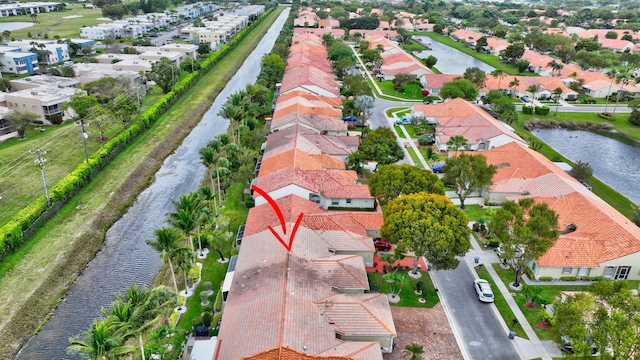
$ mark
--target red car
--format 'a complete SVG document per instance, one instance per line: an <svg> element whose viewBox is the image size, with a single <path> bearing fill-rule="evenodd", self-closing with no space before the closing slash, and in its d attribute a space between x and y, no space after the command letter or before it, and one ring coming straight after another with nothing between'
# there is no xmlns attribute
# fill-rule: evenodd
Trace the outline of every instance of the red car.
<svg viewBox="0 0 640 360"><path fill-rule="evenodd" d="M390 242L387 240L379 238L375 238L377 239L374 239L374 245L377 250L382 251L386 251L391 250L392 246Z"/></svg>

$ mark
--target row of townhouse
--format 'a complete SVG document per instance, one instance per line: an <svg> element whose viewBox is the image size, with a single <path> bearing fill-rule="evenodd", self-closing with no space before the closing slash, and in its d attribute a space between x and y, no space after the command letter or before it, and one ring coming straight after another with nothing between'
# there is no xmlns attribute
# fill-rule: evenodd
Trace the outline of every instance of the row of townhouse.
<svg viewBox="0 0 640 360"><path fill-rule="evenodd" d="M342 105L333 80L318 74L331 74L326 51L320 38L308 34L295 37L289 60L302 56L311 59L290 61L280 88L270 132L265 144L263 156L258 160L255 184L269 195L281 210L281 219L262 195L255 192L256 206L251 209L238 242L240 249L235 265L231 284L226 284L227 293L222 324L219 332L215 359L382 359L382 353L392 351L396 332L388 301L385 294L370 293L365 267L372 265L374 251L373 238L378 236L383 217L366 185L358 184L355 172L346 169L344 159L358 147L358 136L345 136L346 126L338 114ZM289 252L280 244L270 229L280 234L296 235ZM299 74L301 68L314 68L303 72L317 74L300 81L290 74ZM337 135L328 133L325 128L336 128L343 125L345 134ZM282 122L278 119L293 115L301 121ZM338 125L328 126L332 121Z"/></svg>
<svg viewBox="0 0 640 360"><path fill-rule="evenodd" d="M249 24L249 16L241 15L234 15L229 14L217 17L214 21L203 20L204 26L200 27L190 26L185 27L180 30L180 37L186 40L201 43L211 43L212 45L224 44L237 33Z"/></svg>
<svg viewBox="0 0 640 360"><path fill-rule="evenodd" d="M66 41L48 40L15 40L3 43L0 47L0 61L3 65L3 72L19 74L27 74L39 70L41 64L49 65L64 62L70 60L69 46ZM90 49L89 53L93 52L94 40L78 39L70 39L68 40L78 45L82 48Z"/></svg>
<svg viewBox="0 0 640 360"><path fill-rule="evenodd" d="M83 27L79 29L81 38L97 40L103 40L109 38L136 38L141 37L157 29L185 19L192 19L215 11L219 8L213 4L206 4L201 2L183 6L168 10L163 13L151 13L101 24L95 26Z"/></svg>
<svg viewBox="0 0 640 360"><path fill-rule="evenodd" d="M374 35L363 39L369 41L370 49L375 49L381 44L384 50L381 54L383 64L380 68L380 73L386 81L394 79L396 74L412 74L419 78L426 74L433 74L433 72L418 59L405 51L396 43L380 35Z"/></svg>
<svg viewBox="0 0 640 360"><path fill-rule="evenodd" d="M14 3L0 4L0 17L4 17L24 15L33 14L45 13L62 9L61 4L63 3L53 2L26 2L18 3Z"/></svg>
<svg viewBox="0 0 640 360"><path fill-rule="evenodd" d="M451 136L460 135L468 139L468 149L487 157L487 163L498 167L492 184L484 194L488 202L500 205L508 200L516 201L521 198L528 197L534 198L536 202L544 202L559 215L560 238L544 255L529 264L536 279L543 277L558 279L562 277L601 277L609 279L640 280L640 228L589 190L557 165L532 149L505 124L494 119L477 106L462 99L454 99L441 104L428 105L416 104L411 111L414 116L424 116L436 123L436 145L439 150L446 150L446 142Z"/></svg>
<svg viewBox="0 0 640 360"><path fill-rule="evenodd" d="M529 96L539 99L550 99L554 90L558 88L562 90L561 96L563 100L573 100L577 99L578 93L568 87L566 83L559 78L555 77L512 76L508 75L500 77L495 77L488 75L485 80L484 86L479 89L479 95L483 96L492 90L508 90L511 95L516 97ZM462 74L426 74L419 79L423 88L429 90L430 94L438 95L444 83L449 82L457 78L462 77ZM533 94L527 90L532 85L537 86L538 91ZM508 86L514 82L518 85Z"/></svg>
<svg viewBox="0 0 640 360"><path fill-rule="evenodd" d="M84 90L77 88L90 82L109 77L118 79L119 83L126 85L129 95L142 98L145 93L141 84L141 77L139 71L123 70L115 70L112 64L74 64L73 67L76 74L75 78L69 78L50 75L37 75L11 81L11 92L5 93L0 93L0 141L18 136L17 130L3 119L5 115L12 112L29 112L38 115L43 124L47 125L57 120L66 121L74 116L72 109L65 109L65 103L69 102L72 96L79 93L84 94Z"/></svg>
<svg viewBox="0 0 640 360"><path fill-rule="evenodd" d="M163 45L159 47L136 47L136 50L140 52L139 54L131 54L111 53L103 54L96 56L97 63L104 64L113 64L115 69L135 71L151 71L153 64L163 58L167 58L179 66L181 63L190 58L197 59L198 51L197 53L198 46L191 44L172 44Z"/></svg>

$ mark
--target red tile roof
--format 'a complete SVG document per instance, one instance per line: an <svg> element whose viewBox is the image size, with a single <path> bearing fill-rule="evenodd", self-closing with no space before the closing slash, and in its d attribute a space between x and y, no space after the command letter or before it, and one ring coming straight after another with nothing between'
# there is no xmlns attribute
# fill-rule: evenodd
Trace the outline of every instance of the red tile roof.
<svg viewBox="0 0 640 360"><path fill-rule="evenodd" d="M345 33L345 29L338 29L316 28L294 28L294 37L298 35L307 34L311 34L319 36L330 33L336 38L340 38L344 37Z"/></svg>
<svg viewBox="0 0 640 360"><path fill-rule="evenodd" d="M285 168L296 166L306 170L345 169L345 163L341 160L329 155L323 154L310 154L300 150L294 149L273 156L263 157L262 163L260 168L259 177L266 176Z"/></svg>
<svg viewBox="0 0 640 360"><path fill-rule="evenodd" d="M265 149L263 158L267 158L283 152L295 149L314 154L325 154L335 156L345 156L350 154L359 146L359 139L355 136L335 136L318 134L314 131L300 125L294 125L270 134L267 138L267 144Z"/></svg>
<svg viewBox="0 0 640 360"><path fill-rule="evenodd" d="M300 125L309 129L313 129L317 133L321 133L325 131L330 132L339 132L346 133L348 126L345 121L337 120L334 116L330 117L313 114L308 114L297 112L291 112L288 114L274 118L271 123L271 131L280 130L280 131L285 128L296 125Z"/></svg>
<svg viewBox="0 0 640 360"><path fill-rule="evenodd" d="M299 67L307 67L312 66L317 68L325 72L329 73L333 70L330 65L326 60L325 56L316 55L312 55L301 52L289 56L287 60L287 65L284 71L287 71Z"/></svg>
<svg viewBox="0 0 640 360"><path fill-rule="evenodd" d="M318 95L314 87L321 89L336 96L339 96L340 84L334 78L332 74L329 74L315 67L297 67L286 72L283 77L282 84L280 90L282 94L294 90L304 90Z"/></svg>

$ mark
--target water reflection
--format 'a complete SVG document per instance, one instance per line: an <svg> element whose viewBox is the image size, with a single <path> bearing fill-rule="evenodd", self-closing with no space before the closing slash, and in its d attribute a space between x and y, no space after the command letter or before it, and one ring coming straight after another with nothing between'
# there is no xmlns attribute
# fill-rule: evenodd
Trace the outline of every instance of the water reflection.
<svg viewBox="0 0 640 360"><path fill-rule="evenodd" d="M551 146L564 156L573 161L588 162L593 169L594 175L617 191L636 203L640 203L640 147L634 147L604 136L584 131L574 131L562 129L539 129L534 131L535 135Z"/></svg>
<svg viewBox="0 0 640 360"><path fill-rule="evenodd" d="M413 36L413 38L419 40L423 43L431 45L432 50L414 52L415 57L426 58L430 56L435 56L438 60L435 66L442 74L463 74L467 68L473 67L477 67L489 74L494 68L476 59L453 48L432 39L426 36Z"/></svg>

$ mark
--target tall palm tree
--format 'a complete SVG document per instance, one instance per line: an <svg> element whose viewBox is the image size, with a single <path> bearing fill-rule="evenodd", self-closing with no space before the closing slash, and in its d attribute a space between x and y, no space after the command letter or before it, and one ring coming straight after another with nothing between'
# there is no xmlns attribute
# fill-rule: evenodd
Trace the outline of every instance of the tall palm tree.
<svg viewBox="0 0 640 360"><path fill-rule="evenodd" d="M90 360L114 360L133 351L133 347L124 345L124 340L121 334L117 330L115 326L106 319L98 319L93 322L90 330L84 331L77 337L69 338L70 345L67 348L67 352L72 355L80 354Z"/></svg>
<svg viewBox="0 0 640 360"><path fill-rule="evenodd" d="M514 79L509 83L509 87L512 88L512 95L515 95L515 88L520 85L520 80L518 78L514 77Z"/></svg>
<svg viewBox="0 0 640 360"><path fill-rule="evenodd" d="M180 231L175 228L169 228L165 227L155 230L156 240L154 241L147 241L147 244L161 252L161 256L164 262L168 263L173 281L175 292L178 293L178 290L172 260L175 252L181 249L184 249L180 242Z"/></svg>
<svg viewBox="0 0 640 360"><path fill-rule="evenodd" d="M191 249L194 250L193 239L193 232L196 227L196 221L197 215L204 204L197 193L191 193L186 195L182 195L178 201L172 201L176 207L176 212L169 214L169 223L183 232L188 239Z"/></svg>
<svg viewBox="0 0 640 360"><path fill-rule="evenodd" d="M622 83L624 87L630 83L629 74L627 73L620 73L616 78L616 83ZM621 89L617 91L616 97L616 101L612 115L613 118L615 115L616 110L619 103L622 92L622 89Z"/></svg>
<svg viewBox="0 0 640 360"><path fill-rule="evenodd" d="M422 355L425 352L422 345L420 345L417 343L412 343L407 345L406 345L404 350L402 352L403 356L408 357L410 356L410 360L421 360L423 359Z"/></svg>
<svg viewBox="0 0 640 360"><path fill-rule="evenodd" d="M452 136L446 144L447 144L447 149L459 150L461 147L463 151L464 149L467 145L467 139L460 135L454 135L456 136Z"/></svg>
<svg viewBox="0 0 640 360"><path fill-rule="evenodd" d="M526 91L531 93L532 97L532 100L535 100L535 94L539 91L540 87L540 86L536 84L531 84L526 90Z"/></svg>
<svg viewBox="0 0 640 360"><path fill-rule="evenodd" d="M606 114L607 113L608 105L608 98L611 93L611 88L619 73L619 71L615 69L611 69L605 73L606 76L611 79L611 81L608 92L605 98L606 99L605 104L605 108L604 113Z"/></svg>
<svg viewBox="0 0 640 360"><path fill-rule="evenodd" d="M498 90L500 90L500 86L502 78L506 75L504 71L499 69L496 69L490 73L494 78L498 78L499 82L498 86Z"/></svg>
<svg viewBox="0 0 640 360"><path fill-rule="evenodd" d="M184 277L185 295L188 295L189 293L187 278L187 274L194 264L196 259L195 253L187 248L179 249L173 253L173 259L175 262L177 267L181 269Z"/></svg>
<svg viewBox="0 0 640 360"><path fill-rule="evenodd" d="M217 161L220 155L220 152L209 146L200 149L199 154L200 152L200 157L201 161L208 169L207 173L207 177L209 177L211 184L211 188L215 193L215 187L213 179L213 168Z"/></svg>
<svg viewBox="0 0 640 360"><path fill-rule="evenodd" d="M555 88L552 93L553 94L553 98L556 103L556 109L554 115L555 116L557 115L559 104L561 97L562 93L562 89L559 87Z"/></svg>

